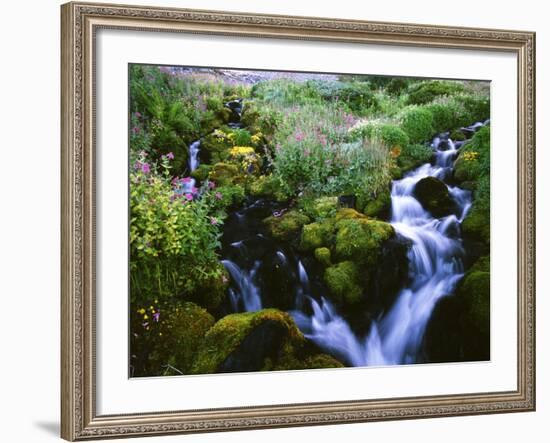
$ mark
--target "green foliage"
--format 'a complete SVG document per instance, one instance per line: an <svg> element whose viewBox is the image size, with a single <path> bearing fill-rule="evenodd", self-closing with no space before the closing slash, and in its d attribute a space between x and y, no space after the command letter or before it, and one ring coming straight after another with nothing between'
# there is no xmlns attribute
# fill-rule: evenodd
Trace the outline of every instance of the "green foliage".
<svg viewBox="0 0 550 443"><path fill-rule="evenodd" d="M390 212L391 206L391 199L390 190L386 188L386 190L378 193L377 195L373 196L360 195L357 202L357 207L361 209L364 214L371 217L375 217L382 218Z"/></svg>
<svg viewBox="0 0 550 443"><path fill-rule="evenodd" d="M319 248L324 245L328 245L332 240L334 228L331 222L326 221L324 222L316 222L303 226L301 237L300 247L302 250L309 251Z"/></svg>
<svg viewBox="0 0 550 443"><path fill-rule="evenodd" d="M233 184L238 181L240 172L238 166L231 163L224 163L220 162L213 165L211 170L209 173L209 179L215 183L220 186L224 186Z"/></svg>
<svg viewBox="0 0 550 443"><path fill-rule="evenodd" d="M329 295L332 300L339 304L352 305L361 301L363 291L358 283L359 275L359 271L356 264L352 261L344 261L326 268L324 275L324 280L329 290Z"/></svg>
<svg viewBox="0 0 550 443"><path fill-rule="evenodd" d="M460 83L447 81L431 80L414 85L409 89L408 103L414 105L420 105L428 103L440 96L446 96L455 94L462 91L464 88Z"/></svg>
<svg viewBox="0 0 550 443"><path fill-rule="evenodd" d="M152 376L189 374L196 355L196 352L206 333L214 323L214 318L204 309L191 302L152 300L146 303L134 305L130 313L131 335L131 357L130 362L133 376Z"/></svg>
<svg viewBox="0 0 550 443"><path fill-rule="evenodd" d="M460 153L454 165L455 169L454 175L456 180L460 182L469 181L478 181L484 177L488 177L490 170L490 128L486 126L481 128L474 136L471 141L467 143L461 148Z"/></svg>
<svg viewBox="0 0 550 443"><path fill-rule="evenodd" d="M371 140L380 140L387 148L399 147L401 148L405 146L409 143L409 136L398 126L394 124L374 122L356 127L350 131L350 137L356 140L360 138L367 138Z"/></svg>
<svg viewBox="0 0 550 443"><path fill-rule="evenodd" d="M432 113L429 110L422 107L410 107L405 110L401 118L401 127L408 136L411 143L418 143L427 141L432 137L434 133Z"/></svg>
<svg viewBox="0 0 550 443"><path fill-rule="evenodd" d="M247 130L238 128L233 130L232 134L234 134L232 138L234 146L249 146L252 144L251 137L251 133Z"/></svg>
<svg viewBox="0 0 550 443"><path fill-rule="evenodd" d="M216 252L219 245L219 226L213 222L207 198L192 203L183 195L177 194L171 185L167 166L160 175L142 158L130 175L130 290L132 301L146 300L155 297L162 299L179 295L190 297L199 292L206 306L213 306L220 302L220 289L223 293L224 268L220 265Z"/></svg>
<svg viewBox="0 0 550 443"><path fill-rule="evenodd" d="M410 80L405 78L399 77L393 77L385 87L386 92L392 95L399 95L403 93L408 87L410 83Z"/></svg>
<svg viewBox="0 0 550 443"><path fill-rule="evenodd" d="M420 165L426 163L430 161L433 155L433 150L428 146L424 144L410 144L405 146L397 160L399 165L404 168L407 166L407 162L412 162L416 165Z"/></svg>

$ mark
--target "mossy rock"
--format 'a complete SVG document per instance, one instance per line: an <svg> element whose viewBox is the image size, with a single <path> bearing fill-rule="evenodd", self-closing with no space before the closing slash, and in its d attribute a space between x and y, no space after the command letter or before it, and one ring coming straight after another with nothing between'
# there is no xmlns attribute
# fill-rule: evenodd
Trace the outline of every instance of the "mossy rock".
<svg viewBox="0 0 550 443"><path fill-rule="evenodd" d="M322 264L324 267L328 267L332 265L331 258L331 253L329 248L325 247L320 247L316 249L315 248L314 255L318 262Z"/></svg>
<svg viewBox="0 0 550 443"><path fill-rule="evenodd" d="M275 199L277 201L285 201L286 198L282 190L281 184L277 178L270 174L271 175L263 175L258 177L254 180L250 181L248 185L248 190L251 195L259 197L266 197Z"/></svg>
<svg viewBox="0 0 550 443"><path fill-rule="evenodd" d="M326 197L321 197L314 200L311 209L313 212L313 218L318 219L322 219L330 217L334 215L338 207L338 197L332 196L324 196Z"/></svg>
<svg viewBox="0 0 550 443"><path fill-rule="evenodd" d="M368 217L364 214L352 208L342 208L337 211L335 218L335 221L338 222L342 220L353 219L368 219Z"/></svg>
<svg viewBox="0 0 550 443"><path fill-rule="evenodd" d="M211 170L211 165L201 164L195 171L191 172L190 176L201 182L205 181L208 177Z"/></svg>
<svg viewBox="0 0 550 443"><path fill-rule="evenodd" d="M148 318L148 329L141 328L142 332L132 334L132 352L131 363L135 369L134 376L151 376L189 374L193 365L198 350L206 333L215 322L214 317L203 308L191 302L172 301L161 306L159 313L158 321Z"/></svg>
<svg viewBox="0 0 550 443"><path fill-rule="evenodd" d="M323 222L317 222L309 224L303 226L301 237L300 248L305 251L310 251L320 247L331 243L334 232L334 225L328 221Z"/></svg>
<svg viewBox="0 0 550 443"><path fill-rule="evenodd" d="M455 211L455 204L449 193L447 186L440 180L434 177L427 177L418 181L414 189L414 195L424 208L424 209L428 211L435 217L441 217L449 215Z"/></svg>
<svg viewBox="0 0 550 443"><path fill-rule="evenodd" d="M351 261L343 261L326 269L324 275L324 280L329 290L329 295L332 300L341 305L347 306L359 303L362 298L363 292L361 287L358 283L359 273L357 265Z"/></svg>
<svg viewBox="0 0 550 443"><path fill-rule="evenodd" d="M357 263L364 264L368 266L374 266L379 258L383 243L393 237L395 234L394 228L388 223L376 220L372 220L367 218L350 218L340 220L336 225L337 231L335 241L335 252L337 260L352 260Z"/></svg>
<svg viewBox="0 0 550 443"><path fill-rule="evenodd" d="M203 137L201 141L200 151L201 163L213 163L226 161L229 157L229 151L233 145L232 142L225 131L218 129Z"/></svg>
<svg viewBox="0 0 550 443"><path fill-rule="evenodd" d="M482 361L490 359L490 287L489 256L483 256L470 269L458 285L455 294L442 298L436 306L428 327L425 342L427 355L432 362Z"/></svg>
<svg viewBox="0 0 550 443"><path fill-rule="evenodd" d="M485 210L479 207L479 205L474 204L462 223L462 233L466 239L471 240L481 241L487 245L490 245L490 214L488 210Z"/></svg>
<svg viewBox="0 0 550 443"><path fill-rule="evenodd" d="M193 293L187 296L190 300L211 311L213 311L218 308L225 298L230 279L226 269L222 264L218 262L215 265L211 266L209 270L213 276L207 280L202 281ZM219 271L216 273L213 271Z"/></svg>
<svg viewBox="0 0 550 443"><path fill-rule="evenodd" d="M235 372L287 369L303 369L310 359L319 354L318 350L311 346L297 327L289 314L275 309L265 309L260 311L234 314L227 315L218 321L206 334L197 355L192 371L197 374L210 373ZM332 367L336 364L334 359L324 361Z"/></svg>
<svg viewBox="0 0 550 443"><path fill-rule="evenodd" d="M390 189L380 192L374 197L369 198L367 197L363 197L358 199L358 205L362 210L364 214L370 217L385 218L389 215L391 208L391 200Z"/></svg>
<svg viewBox="0 0 550 443"><path fill-rule="evenodd" d="M237 166L233 164L220 162L215 164L210 171L208 176L209 180L213 181L216 185L221 186L230 185L236 182L240 181L239 170Z"/></svg>
<svg viewBox="0 0 550 443"><path fill-rule="evenodd" d="M264 224L271 235L277 240L288 241L297 236L304 225L308 224L310 221L309 217L295 210L291 210L278 217L272 215L264 220Z"/></svg>
<svg viewBox="0 0 550 443"><path fill-rule="evenodd" d="M450 135L450 139L451 139L454 141L465 141L466 139L466 138L463 132L458 129L455 129L451 131Z"/></svg>

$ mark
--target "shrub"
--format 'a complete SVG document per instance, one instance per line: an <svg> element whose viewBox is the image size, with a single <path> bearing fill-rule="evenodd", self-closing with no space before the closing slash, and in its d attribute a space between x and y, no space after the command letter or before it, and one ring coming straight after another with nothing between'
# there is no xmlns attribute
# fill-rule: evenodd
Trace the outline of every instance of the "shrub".
<svg viewBox="0 0 550 443"><path fill-rule="evenodd" d="M175 180L171 186L167 168L160 174L156 172L154 166L146 162L146 158L142 156L130 175L130 295L132 301L146 300L152 297L165 298L180 295L190 298L196 295L207 298L203 301L207 307L219 304L221 284L225 272L218 259L216 251L219 246L219 217L213 216L206 199L195 200L195 194L184 194L180 192L180 182Z"/></svg>
<svg viewBox="0 0 550 443"><path fill-rule="evenodd" d="M435 80L418 83L409 90L408 104L416 105L420 105L428 103L440 96L446 96L455 94L459 92L463 91L464 87L460 84L455 82L450 82Z"/></svg>
<svg viewBox="0 0 550 443"><path fill-rule="evenodd" d="M434 133L433 122L433 118L430 111L421 107L413 107L407 109L403 114L401 120L401 127L409 137L411 143L417 143L429 140Z"/></svg>

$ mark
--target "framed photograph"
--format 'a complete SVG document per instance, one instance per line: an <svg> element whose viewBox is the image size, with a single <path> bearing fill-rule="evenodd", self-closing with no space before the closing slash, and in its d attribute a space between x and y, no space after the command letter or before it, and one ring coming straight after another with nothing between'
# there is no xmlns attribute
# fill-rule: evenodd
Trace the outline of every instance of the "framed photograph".
<svg viewBox="0 0 550 443"><path fill-rule="evenodd" d="M535 34L530 32L81 3L62 5L62 438L73 440L527 411L535 410Z"/></svg>

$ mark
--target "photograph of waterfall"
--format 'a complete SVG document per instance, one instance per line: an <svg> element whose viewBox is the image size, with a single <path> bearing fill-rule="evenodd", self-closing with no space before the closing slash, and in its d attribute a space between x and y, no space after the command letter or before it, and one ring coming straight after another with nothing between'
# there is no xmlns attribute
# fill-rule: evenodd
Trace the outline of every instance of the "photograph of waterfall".
<svg viewBox="0 0 550 443"><path fill-rule="evenodd" d="M131 377L173 376L220 373L490 361L490 82L372 75L270 71L133 64L129 65L129 373Z"/></svg>

